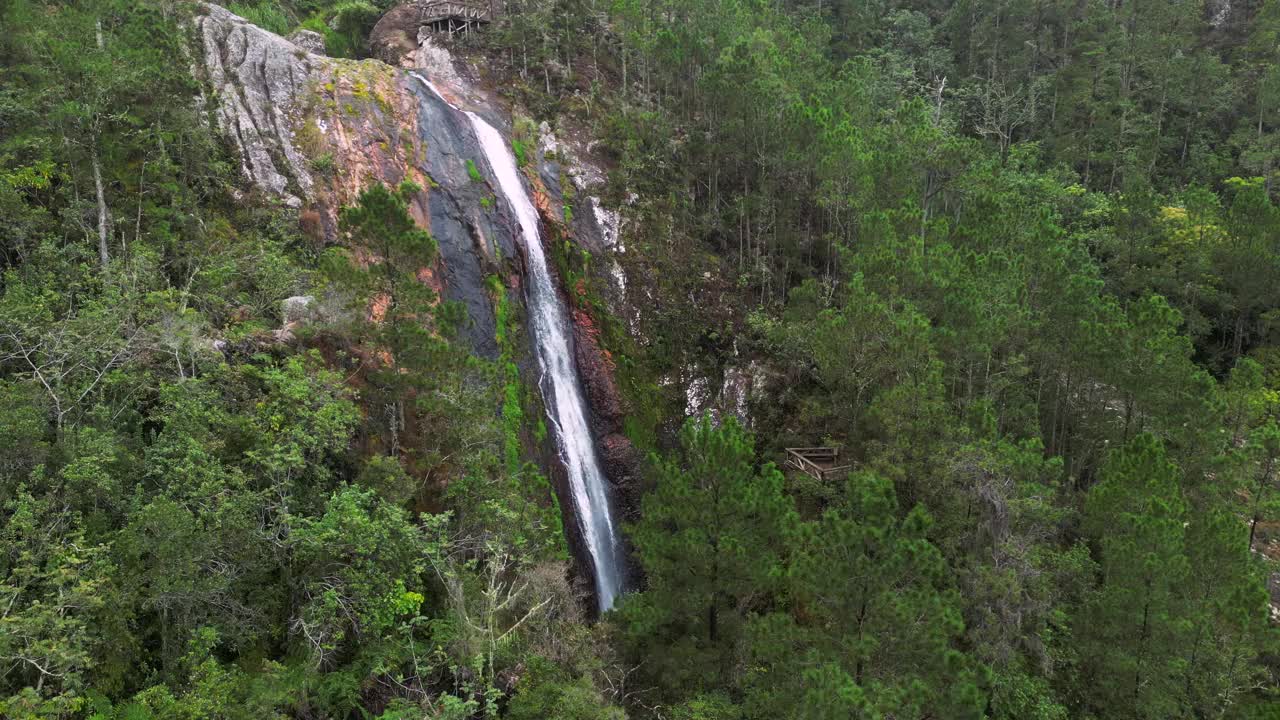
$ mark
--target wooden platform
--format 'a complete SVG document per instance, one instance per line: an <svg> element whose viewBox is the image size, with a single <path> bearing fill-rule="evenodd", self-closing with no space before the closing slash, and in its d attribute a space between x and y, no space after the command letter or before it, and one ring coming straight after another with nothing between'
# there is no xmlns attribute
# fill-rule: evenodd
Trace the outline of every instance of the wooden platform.
<svg viewBox="0 0 1280 720"><path fill-rule="evenodd" d="M833 447L810 447L808 448L786 448L786 465L809 475L820 481L826 481L832 479L839 479L850 472L852 465L840 462L840 449Z"/></svg>
<svg viewBox="0 0 1280 720"><path fill-rule="evenodd" d="M419 24L440 31L446 31L450 33L469 30L472 26L492 22L496 13L496 3L489 0L420 0L415 4L419 11Z"/></svg>

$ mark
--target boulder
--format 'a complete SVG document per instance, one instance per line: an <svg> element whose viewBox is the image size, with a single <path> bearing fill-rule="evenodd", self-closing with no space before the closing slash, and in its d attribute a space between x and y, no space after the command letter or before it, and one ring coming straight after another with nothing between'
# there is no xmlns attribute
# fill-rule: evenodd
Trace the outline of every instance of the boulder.
<svg viewBox="0 0 1280 720"><path fill-rule="evenodd" d="M322 56L326 54L326 46L324 36L317 32L305 29L299 29L288 36L288 40L298 47L309 53Z"/></svg>
<svg viewBox="0 0 1280 720"><path fill-rule="evenodd" d="M282 315L283 321L286 326L304 323L314 318L316 308L315 297L310 295L303 296L293 296L282 301Z"/></svg>
<svg viewBox="0 0 1280 720"><path fill-rule="evenodd" d="M403 4L392 9L382 16L372 29L369 36L369 44L373 57L392 65L401 65L403 60L418 50L418 32L421 25L421 11L415 4Z"/></svg>

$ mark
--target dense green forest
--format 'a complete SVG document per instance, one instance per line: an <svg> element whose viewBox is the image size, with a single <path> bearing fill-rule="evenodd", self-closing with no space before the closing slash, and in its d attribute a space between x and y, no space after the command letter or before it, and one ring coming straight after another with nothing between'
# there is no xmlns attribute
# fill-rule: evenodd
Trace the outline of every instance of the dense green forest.
<svg viewBox="0 0 1280 720"><path fill-rule="evenodd" d="M450 42L526 117L595 136L609 169L607 203L623 211L627 279L636 319L602 319L630 410L626 433L647 456L629 536L635 586L613 611L594 619L574 568L550 480L527 438L543 432L517 368L519 313L499 312L497 361L476 358L454 332L461 317L413 275L438 249L410 217L407 188L371 187L340 215L342 237L383 259L371 264L316 240L294 210L247 189L237 158L208 116L194 65L193 5L177 0L0 0L0 717L19 719L437 718L739 720L774 718L1243 719L1280 718L1280 634L1267 588L1280 563L1280 0L509 0L493 25ZM227 7L272 32L318 31L332 56L358 57L388 1L248 0ZM687 415L682 372L749 367L762 387L745 422ZM281 343L282 299L329 289L361 308L388 297L385 310ZM832 482L780 469L785 446L840 445L854 471ZM589 286L603 293L603 263L588 264Z"/></svg>

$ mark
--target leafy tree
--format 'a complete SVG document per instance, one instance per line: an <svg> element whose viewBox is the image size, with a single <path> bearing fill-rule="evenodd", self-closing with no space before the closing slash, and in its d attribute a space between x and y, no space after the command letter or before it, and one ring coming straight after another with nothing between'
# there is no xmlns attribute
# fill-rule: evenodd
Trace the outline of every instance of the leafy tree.
<svg viewBox="0 0 1280 720"><path fill-rule="evenodd" d="M1269 599L1238 518L1229 512L1217 508L1191 519L1187 528L1186 544L1191 572L1188 584L1180 588L1190 633L1180 650L1182 658L1181 702L1193 715L1225 714L1266 680L1257 663L1259 652L1271 647L1273 631L1267 627Z"/></svg>
<svg viewBox="0 0 1280 720"><path fill-rule="evenodd" d="M104 383L112 372L136 359L141 350L140 330L129 316L118 292L109 290L99 298L90 298L75 311L64 316L60 310L65 299L53 289L34 286L14 274L6 280L0 307L0 321L4 328L0 333L0 361L43 390L51 419L56 429L61 430L69 421L85 411L87 406L103 399Z"/></svg>
<svg viewBox="0 0 1280 720"><path fill-rule="evenodd" d="M1277 492L1278 471L1280 467L1280 428L1275 421L1271 421L1251 432L1245 443L1244 454L1246 465L1245 477L1253 476L1253 481L1247 487L1249 502L1248 519L1249 525L1248 548L1253 551L1260 522L1273 521L1280 516L1280 499Z"/></svg>
<svg viewBox="0 0 1280 720"><path fill-rule="evenodd" d="M868 288L862 277L857 274L841 292L843 303L837 306L827 305L828 297L816 282L811 281L793 290L788 312L780 326L764 328L798 371L809 371L825 396L821 405L807 409L819 433L836 429L857 432L865 409L876 395L920 371L927 362L931 352L926 319L909 306L897 306Z"/></svg>
<svg viewBox="0 0 1280 720"><path fill-rule="evenodd" d="M289 540L293 554L292 575L299 579L300 604L291 620L291 628L316 668L328 668L358 659L362 664L380 668L405 660L401 621L403 616L415 617L424 599L420 577L420 533L400 509L383 501L368 490L348 486L332 494L321 516L301 520Z"/></svg>
<svg viewBox="0 0 1280 720"><path fill-rule="evenodd" d="M1232 301L1228 310L1234 317L1223 325L1232 339L1232 360L1239 359L1248 347L1247 340L1256 332L1251 325L1261 313L1280 304L1274 285L1267 280L1280 270L1280 211L1271 200L1261 178L1248 179L1232 178L1226 182L1235 192L1225 218L1226 232L1221 242L1215 249L1215 267Z"/></svg>
<svg viewBox="0 0 1280 720"><path fill-rule="evenodd" d="M116 575L104 546L88 543L77 518L46 499L34 497L20 484L15 494L0 506L0 537L5 551L0 554L0 601L5 609L0 614L0 662L7 668L0 678L0 714L22 720L65 717L84 711L92 671L102 656L103 644L110 639L105 628Z"/></svg>
<svg viewBox="0 0 1280 720"><path fill-rule="evenodd" d="M626 715L623 709L607 704L588 678L567 678L550 663L542 662L534 665L533 671L521 681L521 685L511 701L505 716L513 720L624 720Z"/></svg>

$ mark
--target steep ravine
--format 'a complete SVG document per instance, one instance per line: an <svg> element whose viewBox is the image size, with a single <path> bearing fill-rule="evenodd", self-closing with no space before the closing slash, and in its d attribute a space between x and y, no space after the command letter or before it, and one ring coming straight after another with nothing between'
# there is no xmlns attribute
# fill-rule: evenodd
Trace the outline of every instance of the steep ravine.
<svg viewBox="0 0 1280 720"><path fill-rule="evenodd" d="M411 180L422 188L410 205L416 221L434 235L440 247L439 262L419 274L468 311L466 338L479 356L496 357L495 310L487 277L501 277L511 300L525 304L532 343L522 369L526 383L542 390L560 462L552 469L577 557L592 574L599 607L607 610L620 590L625 571L608 495L630 470L634 451L621 433L623 409L608 356L600 346L588 316L568 309L567 294L537 243L544 227L598 254L616 237L616 222L600 208L584 178L599 177L599 172L564 167L567 148L552 157L535 149L531 176L504 177L494 135L483 148L476 133L505 134L510 121L486 93L463 80L445 52L426 43L393 60L400 68L378 60L353 61L325 57L252 25L219 6L207 5L196 21L204 66L198 69L210 91L205 109L239 151L245 176L257 190L298 211L303 230L318 244L338 243L337 212L371 183ZM574 182L582 211L563 215L562 177ZM439 94L427 90L416 74L439 88ZM511 155L503 138L501 151Z"/></svg>

